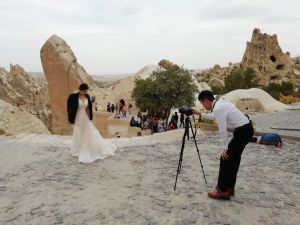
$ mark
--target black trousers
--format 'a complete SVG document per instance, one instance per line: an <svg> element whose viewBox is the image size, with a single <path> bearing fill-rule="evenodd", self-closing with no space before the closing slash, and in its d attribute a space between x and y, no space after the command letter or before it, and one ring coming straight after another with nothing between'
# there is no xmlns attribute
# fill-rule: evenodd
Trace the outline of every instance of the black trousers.
<svg viewBox="0 0 300 225"><path fill-rule="evenodd" d="M249 123L245 125L235 129L234 134L233 132L233 137L228 146L228 150L227 153L229 157L227 160L223 160L221 156L220 159L220 165L218 183L218 188L222 191L227 191L228 188L233 188L235 187L237 175L239 168L242 154L244 149L251 139L253 137L254 131L251 123Z"/></svg>

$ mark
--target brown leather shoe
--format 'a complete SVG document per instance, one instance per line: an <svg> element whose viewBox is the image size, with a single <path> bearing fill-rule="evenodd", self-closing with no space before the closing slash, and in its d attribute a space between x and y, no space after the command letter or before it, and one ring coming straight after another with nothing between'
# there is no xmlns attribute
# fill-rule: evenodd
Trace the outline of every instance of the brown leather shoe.
<svg viewBox="0 0 300 225"><path fill-rule="evenodd" d="M234 196L235 195L235 191L234 188L229 188L227 189L231 196Z"/></svg>
<svg viewBox="0 0 300 225"><path fill-rule="evenodd" d="M234 188L228 188L227 191L231 194L229 195L234 196L235 194L235 192ZM217 186L215 187L217 191L221 191L219 187Z"/></svg>
<svg viewBox="0 0 300 225"><path fill-rule="evenodd" d="M230 195L229 191L224 192L219 190L211 192L208 192L208 195L210 198L217 199L229 200L230 199Z"/></svg>

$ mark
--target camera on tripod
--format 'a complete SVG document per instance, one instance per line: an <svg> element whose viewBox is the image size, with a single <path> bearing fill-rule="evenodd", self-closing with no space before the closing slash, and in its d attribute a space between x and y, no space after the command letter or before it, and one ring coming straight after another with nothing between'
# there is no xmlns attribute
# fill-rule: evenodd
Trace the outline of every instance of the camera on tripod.
<svg viewBox="0 0 300 225"><path fill-rule="evenodd" d="M185 114L187 116L189 116L193 114L193 109L186 107L180 107L179 110L179 112Z"/></svg>

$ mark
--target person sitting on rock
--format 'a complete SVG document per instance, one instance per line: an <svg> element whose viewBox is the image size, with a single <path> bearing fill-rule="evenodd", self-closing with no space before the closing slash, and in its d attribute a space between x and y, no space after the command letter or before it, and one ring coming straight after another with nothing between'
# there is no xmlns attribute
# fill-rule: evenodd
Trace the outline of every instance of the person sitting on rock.
<svg viewBox="0 0 300 225"><path fill-rule="evenodd" d="M162 117L160 117L160 119L158 121L158 133L160 133L165 132L166 128L165 129L164 121Z"/></svg>
<svg viewBox="0 0 300 225"><path fill-rule="evenodd" d="M174 129L174 125L172 121L170 121L167 127L168 132L169 130L173 130Z"/></svg>

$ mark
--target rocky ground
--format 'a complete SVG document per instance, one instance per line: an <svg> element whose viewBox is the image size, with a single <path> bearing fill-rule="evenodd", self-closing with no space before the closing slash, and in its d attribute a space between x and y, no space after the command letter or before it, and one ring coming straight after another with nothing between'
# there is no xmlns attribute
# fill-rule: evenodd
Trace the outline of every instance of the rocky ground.
<svg viewBox="0 0 300 225"><path fill-rule="evenodd" d="M120 149L115 156L89 165L78 164L77 159L69 155L66 141L58 146L58 137L53 137L52 141L38 143L33 140L0 136L0 224L8 225L13 224L76 224L85 225L92 224L133 225L162 224L166 225L211 224L230 224L234 225L255 224L300 224L300 181L299 177L300 167L300 142L287 142L283 149L279 149L255 144L249 144L243 155L236 191L236 196L229 201L220 201L209 199L206 194L215 185L218 172L218 157L220 150L218 146L218 135L214 133L198 135L200 152L209 185L205 185L197 155L192 142L187 142L182 169L182 173L179 177L177 191L173 191L181 139L171 138L161 143L157 136L151 142L144 139L123 140L115 141Z"/></svg>

